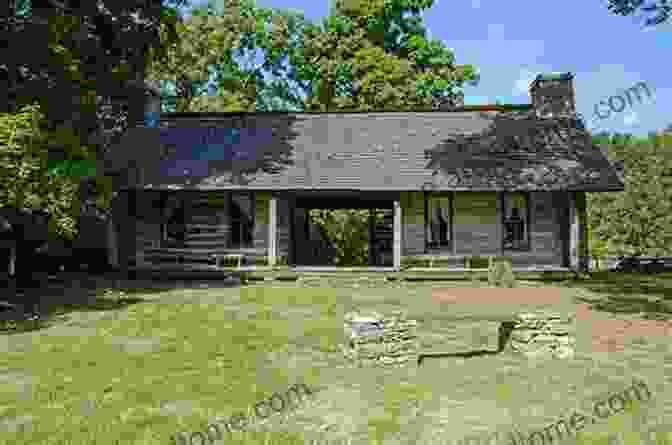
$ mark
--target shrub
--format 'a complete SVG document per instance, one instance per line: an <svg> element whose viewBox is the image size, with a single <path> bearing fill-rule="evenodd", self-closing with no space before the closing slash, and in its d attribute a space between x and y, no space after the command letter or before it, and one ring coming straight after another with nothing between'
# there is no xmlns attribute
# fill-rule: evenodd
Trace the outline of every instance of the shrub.
<svg viewBox="0 0 672 445"><path fill-rule="evenodd" d="M488 274L488 281L491 286L499 286L511 288L516 286L516 281L513 273L510 259L500 258L493 258L490 263Z"/></svg>

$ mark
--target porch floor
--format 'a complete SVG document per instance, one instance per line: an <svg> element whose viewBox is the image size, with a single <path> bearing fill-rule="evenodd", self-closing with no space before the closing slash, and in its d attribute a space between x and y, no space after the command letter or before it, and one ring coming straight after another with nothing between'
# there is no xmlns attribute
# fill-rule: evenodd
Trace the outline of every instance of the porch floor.
<svg viewBox="0 0 672 445"><path fill-rule="evenodd" d="M399 271L395 271L393 267L356 267L300 266L295 267L281 266L274 267L264 266L245 266L235 271L219 269L213 266L190 268L181 268L175 265L153 266L147 267L135 267L130 269L139 274L147 274L156 278L205 279L223 280L229 278L245 277L248 281L294 281L298 283L308 280L335 278L354 279L367 277L369 279L381 279L387 281L436 281L471 280L475 278L482 280L487 279L487 269L445 268L410 268ZM578 277L577 273L568 268L553 266L530 266L513 268L516 280L565 280Z"/></svg>

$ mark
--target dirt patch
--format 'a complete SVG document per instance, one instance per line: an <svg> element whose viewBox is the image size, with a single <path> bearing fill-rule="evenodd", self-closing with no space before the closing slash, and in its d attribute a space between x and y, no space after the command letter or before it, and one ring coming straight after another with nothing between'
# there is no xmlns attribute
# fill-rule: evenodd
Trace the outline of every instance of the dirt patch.
<svg viewBox="0 0 672 445"><path fill-rule="evenodd" d="M496 288L492 287L484 288L479 288L438 288L432 289L432 298L437 302L447 304L511 304L515 305L520 304L558 304L562 302L561 289L549 287L547 288Z"/></svg>
<svg viewBox="0 0 672 445"><path fill-rule="evenodd" d="M576 304L576 321L591 327L591 349L596 352L616 352L625 350L628 344L632 339L640 337L646 339L654 337L665 337L672 336L672 321L666 320L649 320L632 317L632 319L616 318L608 318L608 314L591 309L589 304ZM433 301L444 304L479 304L490 305L494 304L529 305L562 304L561 288L437 288L432 290Z"/></svg>
<svg viewBox="0 0 672 445"><path fill-rule="evenodd" d="M605 318L598 312L592 310L588 304L577 304L576 316L578 321L589 321L592 331L592 349L597 352L612 352L623 351L630 339L641 337L647 339L657 336L664 337L672 335L672 321L666 320L649 320L637 318L629 320L625 319Z"/></svg>

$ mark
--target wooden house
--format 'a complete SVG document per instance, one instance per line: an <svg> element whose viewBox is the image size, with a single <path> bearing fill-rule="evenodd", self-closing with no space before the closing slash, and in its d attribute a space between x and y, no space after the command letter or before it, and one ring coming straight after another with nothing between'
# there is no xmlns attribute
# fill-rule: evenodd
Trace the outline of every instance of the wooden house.
<svg viewBox="0 0 672 445"><path fill-rule="evenodd" d="M145 269L170 263L179 268L216 269L215 254L244 253L250 264L335 267L334 249L307 218L308 210L322 208L375 209L382 214L383 224L370 224L370 266L397 270L419 256L434 255L443 259L447 267L463 268L466 256L509 256L515 268L577 270L587 266L585 192L623 191L623 184L614 168L584 130L575 128L582 137L532 139L527 145L517 142L527 131L510 136L487 133L498 115L513 111L534 112L539 122L575 112L572 74L537 76L530 88L532 104L515 106L467 106L448 111L304 113L160 113L158 127L131 127L105 164L106 173L114 176L119 192L114 205L115 221L111 236L114 261ZM149 105L158 112L155 101Z"/></svg>

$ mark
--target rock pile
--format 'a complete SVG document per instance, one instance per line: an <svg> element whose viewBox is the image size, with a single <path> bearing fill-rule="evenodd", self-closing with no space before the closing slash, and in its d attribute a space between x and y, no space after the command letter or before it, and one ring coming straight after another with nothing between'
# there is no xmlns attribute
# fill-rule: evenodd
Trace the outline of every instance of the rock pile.
<svg viewBox="0 0 672 445"><path fill-rule="evenodd" d="M416 331L418 321L407 319L405 314L398 312L386 317L377 313L367 314L351 313L346 314L344 326L348 345L342 348L345 356L358 366L383 365L402 366L406 364L417 364L419 352L419 344Z"/></svg>
<svg viewBox="0 0 672 445"><path fill-rule="evenodd" d="M575 334L574 316L565 316L544 312L518 314L513 324L510 339L510 349L530 357L543 357L568 358L574 356Z"/></svg>

